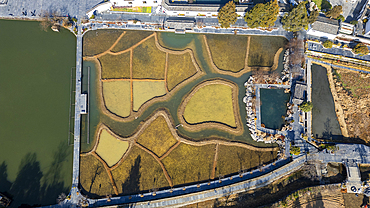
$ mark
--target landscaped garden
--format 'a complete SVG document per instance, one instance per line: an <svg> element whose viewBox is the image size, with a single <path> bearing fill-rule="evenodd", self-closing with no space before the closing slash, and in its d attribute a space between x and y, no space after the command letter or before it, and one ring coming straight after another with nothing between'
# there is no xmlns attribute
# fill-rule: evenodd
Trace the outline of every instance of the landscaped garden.
<svg viewBox="0 0 370 208"><path fill-rule="evenodd" d="M283 37L260 36L251 36L250 45L249 44L248 66L251 67L258 66L265 67L269 67L273 66L276 61L275 60L279 58L279 54L277 54L280 48L284 48L287 44L287 40ZM282 50L280 50L281 54Z"/></svg>
<svg viewBox="0 0 370 208"><path fill-rule="evenodd" d="M248 64L251 58L250 54L260 53L260 58L252 63L258 64L258 60L263 61L258 65L269 70L275 63L276 55L280 48L284 47L284 39L277 37L266 38L273 46L261 45L251 51L248 45L253 43L255 37L223 35L186 35L177 42L170 43L165 40L158 41L158 32L113 30L88 31L84 38L88 51L84 53L86 61L93 61L96 65L96 92L97 109L89 109L100 116L89 125L94 131L95 144L81 155L81 185L85 193L91 197L104 197L108 195L130 195L202 181L206 181L243 171L249 171L276 160L278 148L272 145L258 144L251 139L249 132L244 130L245 122L245 107L239 99L239 89L243 91L248 71L255 69ZM93 41L101 40L96 34L108 38L110 42L94 47ZM212 60L216 68L208 61ZM174 42L177 37L171 37ZM232 44L226 44L229 40Z"/></svg>

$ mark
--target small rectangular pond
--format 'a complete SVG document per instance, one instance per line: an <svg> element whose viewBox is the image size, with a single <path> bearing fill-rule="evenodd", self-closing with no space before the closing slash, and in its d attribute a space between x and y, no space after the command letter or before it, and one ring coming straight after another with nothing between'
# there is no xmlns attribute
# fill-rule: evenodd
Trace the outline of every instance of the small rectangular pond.
<svg viewBox="0 0 370 208"><path fill-rule="evenodd" d="M284 93L284 89L260 89L261 109L261 123L265 125L266 128L273 129L280 129L285 122L285 119L282 117L286 115L287 108L287 105L286 105L289 100L290 94L288 93Z"/></svg>

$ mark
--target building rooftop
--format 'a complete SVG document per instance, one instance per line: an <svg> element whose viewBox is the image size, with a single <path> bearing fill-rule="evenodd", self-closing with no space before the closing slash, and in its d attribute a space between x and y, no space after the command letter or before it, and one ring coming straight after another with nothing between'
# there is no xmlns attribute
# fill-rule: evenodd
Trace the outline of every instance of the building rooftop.
<svg viewBox="0 0 370 208"><path fill-rule="evenodd" d="M313 30L322 32L335 35L338 34L339 26L338 20L334 20L323 16L318 16L317 21L312 24L312 28Z"/></svg>
<svg viewBox="0 0 370 208"><path fill-rule="evenodd" d="M305 84L297 83L295 86L294 95L292 101L294 104L298 104L298 105L302 103L305 98L305 94L304 93L306 90L306 86Z"/></svg>

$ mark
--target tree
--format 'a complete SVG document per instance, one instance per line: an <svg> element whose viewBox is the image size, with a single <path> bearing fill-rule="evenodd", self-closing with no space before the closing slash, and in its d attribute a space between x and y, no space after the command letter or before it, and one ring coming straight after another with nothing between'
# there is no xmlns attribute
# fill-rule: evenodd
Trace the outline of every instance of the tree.
<svg viewBox="0 0 370 208"><path fill-rule="evenodd" d="M229 25L235 24L237 20L237 15L235 9L235 5L233 1L230 1L227 3L219 10L218 15L218 20L222 28L227 28L231 26Z"/></svg>
<svg viewBox="0 0 370 208"><path fill-rule="evenodd" d="M291 146L290 149L290 153L294 155L299 155L300 153L300 148L296 146Z"/></svg>
<svg viewBox="0 0 370 208"><path fill-rule="evenodd" d="M343 23L345 20L345 19L343 15L339 15L339 18L338 16L337 20L341 20Z"/></svg>
<svg viewBox="0 0 370 208"><path fill-rule="evenodd" d="M313 10L310 14L310 16L308 18L308 23L310 24L314 23L317 19L317 18L319 15L319 11L317 10Z"/></svg>
<svg viewBox="0 0 370 208"><path fill-rule="evenodd" d="M273 26L276 20L279 13L279 7L277 1L278 0L274 0L264 4L260 3L256 4L249 12L247 12L244 18L247 23L249 27L253 28L262 27L269 27Z"/></svg>
<svg viewBox="0 0 370 208"><path fill-rule="evenodd" d="M333 42L329 40L326 40L323 44L324 47L327 48L332 48L333 44Z"/></svg>
<svg viewBox="0 0 370 208"><path fill-rule="evenodd" d="M352 51L356 54L358 54L362 56L363 55L365 55L369 53L369 50L367 46L362 43L358 43L353 49Z"/></svg>
<svg viewBox="0 0 370 208"><path fill-rule="evenodd" d="M309 28L308 27L308 19L307 15L306 4L305 2L301 2L287 14L286 13L281 21L285 30L293 32L297 32L303 29Z"/></svg>
<svg viewBox="0 0 370 208"><path fill-rule="evenodd" d="M326 12L325 15L330 18L335 19L336 19L341 15L342 11L342 6L340 5L336 5L338 6L334 6L334 8Z"/></svg>
<svg viewBox="0 0 370 208"><path fill-rule="evenodd" d="M306 102L307 101L303 102L300 106L299 104L299 107L303 112L308 112L312 110L313 106L314 105L310 102Z"/></svg>
<svg viewBox="0 0 370 208"><path fill-rule="evenodd" d="M332 6L328 0L322 0L321 6L321 10L323 11L327 11L333 8L332 7Z"/></svg>

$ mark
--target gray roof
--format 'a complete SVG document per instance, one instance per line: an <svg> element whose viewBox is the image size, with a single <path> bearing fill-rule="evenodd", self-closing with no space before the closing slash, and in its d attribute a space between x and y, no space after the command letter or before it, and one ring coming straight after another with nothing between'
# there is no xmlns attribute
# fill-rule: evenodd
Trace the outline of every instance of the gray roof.
<svg viewBox="0 0 370 208"><path fill-rule="evenodd" d="M306 89L306 85L298 83L295 86L293 99L293 103L297 104L301 104L303 102L304 98L304 93Z"/></svg>
<svg viewBox="0 0 370 208"><path fill-rule="evenodd" d="M334 20L326 17L320 16L319 15L317 19L312 25L312 29L318 31L327 33L335 35L338 34L339 26L338 20Z"/></svg>

